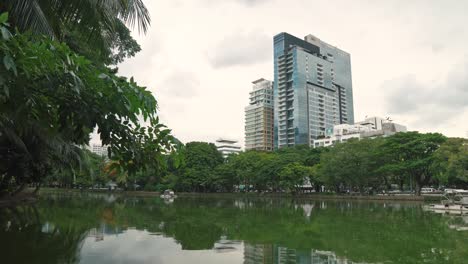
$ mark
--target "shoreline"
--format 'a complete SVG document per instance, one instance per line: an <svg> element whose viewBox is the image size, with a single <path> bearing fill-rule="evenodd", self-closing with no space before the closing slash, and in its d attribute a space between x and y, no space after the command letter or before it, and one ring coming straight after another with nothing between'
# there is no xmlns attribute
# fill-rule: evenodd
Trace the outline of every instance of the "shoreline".
<svg viewBox="0 0 468 264"><path fill-rule="evenodd" d="M32 204L38 201L39 198L38 195L30 193L26 193L22 194L17 197L4 197L0 198L0 208L10 207L14 207L19 206Z"/></svg>
<svg viewBox="0 0 468 264"><path fill-rule="evenodd" d="M342 200L365 201L403 201L426 202L436 202L444 198L442 195L424 195L420 196L410 195L347 195L325 194L309 193L296 195L280 193L204 193L182 192L175 194L179 197L208 198L274 198L278 199L285 198L290 198L304 200ZM120 190L116 191L100 190L89 190L50 188L45 188L38 191L41 193L90 193L115 194L127 196L150 197L159 197L161 193L159 192L143 191L126 191Z"/></svg>

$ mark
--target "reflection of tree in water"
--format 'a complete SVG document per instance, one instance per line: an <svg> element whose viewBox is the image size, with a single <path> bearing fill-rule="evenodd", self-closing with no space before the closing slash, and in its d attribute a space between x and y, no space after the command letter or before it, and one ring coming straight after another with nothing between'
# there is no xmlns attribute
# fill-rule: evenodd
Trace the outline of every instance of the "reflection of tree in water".
<svg viewBox="0 0 468 264"><path fill-rule="evenodd" d="M276 244L297 252L309 252L313 249L324 252L334 252L337 259L346 258L357 263L363 262L374 263L389 261L396 263L417 263L423 259L427 263L461 263L468 258L468 251L462 248L468 246L468 237L449 229L445 222L438 217L422 211L419 204L404 204L372 202L294 202L288 200L272 199L215 200L211 199L201 200L177 199L174 204L167 206L163 205L156 208L150 213L145 210L144 202L139 206L127 209L120 214L116 214L119 219L134 219L128 222L137 223L151 231L163 233L174 238L181 243L184 249L210 249L222 234L233 240L242 240L252 244ZM162 229L157 223L165 222ZM147 204L154 204L154 201L146 200Z"/></svg>
<svg viewBox="0 0 468 264"><path fill-rule="evenodd" d="M76 263L79 259L79 254L85 234L85 230L81 230L72 226L58 228L50 226L41 220L38 212L34 206L24 206L13 208L2 208L0 211L0 247L2 250L1 259L2 263Z"/></svg>
<svg viewBox="0 0 468 264"><path fill-rule="evenodd" d="M166 205L158 200L146 199L140 201L136 206L126 207L114 213L118 223L123 222L130 223L138 229L145 229L155 233L160 233L173 238L181 244L183 249L191 250L200 249L211 249L217 240L224 235L230 239L246 241L251 244L278 244L296 252L309 252L313 249L325 252L334 252L338 256L357 262L372 262L393 261L397 263L415 263L423 259L428 263L455 263L466 258L468 253L462 246L468 246L468 238L449 229L445 222L438 217L422 212L419 204L401 204L374 202L305 202L301 203L278 199L243 199L239 200L219 199L176 199L172 205Z"/></svg>
<svg viewBox="0 0 468 264"><path fill-rule="evenodd" d="M68 262L73 262L77 260L83 238L87 234L104 239L106 234L124 231L130 227L173 238L185 250L212 249L216 246L216 253L227 249L217 246L221 237L231 240L245 241L245 263L319 263L323 259L336 259L337 263L382 263L419 263L423 258L426 263L461 263L468 258L468 236L450 229L444 219L422 211L418 204L403 204L344 202L320 202L308 201L300 202L283 199L177 199L171 204L165 204L160 198L147 198L141 199L120 197L111 202L100 196L82 196L70 198L58 196L41 200L37 214L21 211L28 223L39 222L31 232L37 235L20 234L26 229L19 229L15 232L4 229L0 232L10 232L8 240L0 236L1 243L5 245L9 241L18 241L17 245L25 244L30 255L39 257L23 259L40 259L43 252L33 248L35 243L50 244L50 259L41 263ZM47 222L58 228L54 236L41 232L41 228ZM260 248L264 252L272 251L260 259L248 253L248 251L260 252ZM2 227L13 217L10 212L8 216L1 214ZM18 249L10 245L10 258L14 257ZM30 228L34 225L21 224Z"/></svg>

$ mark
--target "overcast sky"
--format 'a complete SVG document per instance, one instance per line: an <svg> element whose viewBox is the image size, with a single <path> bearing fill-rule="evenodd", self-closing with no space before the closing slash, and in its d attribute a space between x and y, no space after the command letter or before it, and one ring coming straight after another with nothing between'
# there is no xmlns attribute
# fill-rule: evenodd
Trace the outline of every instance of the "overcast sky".
<svg viewBox="0 0 468 264"><path fill-rule="evenodd" d="M142 50L135 58L129 59L119 66L122 75L135 77L139 84L150 88L159 102L159 113L163 122L173 130L173 134L184 142L193 141L213 141L219 137L235 138L244 143L244 108L248 103L248 94L252 87L251 81L261 78L273 79L273 36L281 32L287 32L301 38L309 33L350 53L351 57L354 97L355 120L359 121L366 116L389 116L395 121L406 125L411 130L426 132L440 132L450 136L467 136L468 127L468 1L452 0L391 0L385 1L363 0L286 0L154 0L146 2L152 21L151 27L145 36L134 32L134 36L142 46Z"/></svg>

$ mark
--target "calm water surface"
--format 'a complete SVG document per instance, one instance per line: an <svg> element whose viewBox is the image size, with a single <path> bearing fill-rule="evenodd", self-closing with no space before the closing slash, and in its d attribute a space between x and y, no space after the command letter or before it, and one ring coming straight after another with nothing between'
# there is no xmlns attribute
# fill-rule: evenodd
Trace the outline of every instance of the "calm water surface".
<svg viewBox="0 0 468 264"><path fill-rule="evenodd" d="M468 226L468 217L440 215L422 210L422 204L411 203L356 202L334 201L297 201L286 199L253 199L177 198L173 201L165 201L159 198L140 198L90 194L70 195L44 195L39 203L34 206L0 209L0 263L195 263L314 263L339 264L362 263L468 263L468 231L456 231L458 227Z"/></svg>

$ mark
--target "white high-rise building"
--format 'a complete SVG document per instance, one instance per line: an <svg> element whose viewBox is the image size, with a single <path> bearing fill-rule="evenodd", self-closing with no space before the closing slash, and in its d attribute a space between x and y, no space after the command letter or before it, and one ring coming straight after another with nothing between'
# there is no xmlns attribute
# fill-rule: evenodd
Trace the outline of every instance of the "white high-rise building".
<svg viewBox="0 0 468 264"><path fill-rule="evenodd" d="M216 140L215 144L218 150L218 152L219 150L224 158L225 158L231 154L236 154L240 152L241 152L241 146L239 145L237 140L225 139L226 138L221 138L217 140Z"/></svg>
<svg viewBox="0 0 468 264"><path fill-rule="evenodd" d="M253 89L250 93L250 100L249 105L245 109L245 149L249 150L272 151L274 147L274 120L273 115L274 111L273 104L273 83L270 81L262 78L252 82L253 84Z"/></svg>

